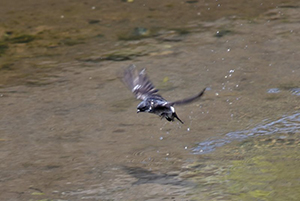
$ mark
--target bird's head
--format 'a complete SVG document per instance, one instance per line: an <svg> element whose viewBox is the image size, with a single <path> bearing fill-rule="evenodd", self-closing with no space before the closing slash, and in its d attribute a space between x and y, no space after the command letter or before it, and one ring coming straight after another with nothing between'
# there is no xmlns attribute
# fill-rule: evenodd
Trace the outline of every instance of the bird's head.
<svg viewBox="0 0 300 201"><path fill-rule="evenodd" d="M149 108L149 107L145 101L141 102L137 107L137 113L141 112L145 112L150 109Z"/></svg>

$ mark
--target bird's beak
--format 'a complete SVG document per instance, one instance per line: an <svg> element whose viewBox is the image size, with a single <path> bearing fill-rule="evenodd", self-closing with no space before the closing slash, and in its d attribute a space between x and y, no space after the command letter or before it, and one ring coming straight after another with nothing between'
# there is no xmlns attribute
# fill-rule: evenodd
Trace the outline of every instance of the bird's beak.
<svg viewBox="0 0 300 201"><path fill-rule="evenodd" d="M139 111L141 110L137 109L137 113L141 112Z"/></svg>

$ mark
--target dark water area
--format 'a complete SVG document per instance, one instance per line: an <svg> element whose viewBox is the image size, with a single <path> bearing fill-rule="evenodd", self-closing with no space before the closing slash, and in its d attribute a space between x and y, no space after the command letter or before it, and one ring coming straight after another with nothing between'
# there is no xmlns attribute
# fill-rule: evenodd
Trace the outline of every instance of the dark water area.
<svg viewBox="0 0 300 201"><path fill-rule="evenodd" d="M41 1L31 0L25 1L13 0L0 2L0 49L1 75L0 86L23 84L32 79L41 79L57 66L56 61L61 62L84 59L90 55L94 55L99 60L125 60L138 55L145 55L144 51L134 51L132 50L143 45L134 43L127 44L121 41L143 38L157 37L165 41L180 41L181 37L175 36L192 32L206 31L215 28L208 23L219 19L226 18L234 20L242 19L252 21L268 10L278 8L293 7L295 2L286 0L266 1L233 1L229 0L215 1L177 1L169 0L162 2L157 0L147 1L118 1L114 0L100 1ZM129 56L119 49L127 47L132 51ZM229 31L223 26L219 36ZM279 14L271 13L273 19ZM44 62L49 57L52 61ZM36 62L40 59L42 63Z"/></svg>
<svg viewBox="0 0 300 201"><path fill-rule="evenodd" d="M105 1L13 1L0 1L0 200L53 200L57 201L76 200L299 200L300 178L299 171L300 131L299 106L300 73L299 58L300 6L298 1L219 1L171 1L139 1L135 0ZM163 97L172 101L194 95L207 86L207 90L200 100L191 104L176 107L177 114L185 123L169 122L154 115L135 112L138 102L127 88L120 81L119 76L123 69L133 63L140 69L146 68L148 75Z"/></svg>

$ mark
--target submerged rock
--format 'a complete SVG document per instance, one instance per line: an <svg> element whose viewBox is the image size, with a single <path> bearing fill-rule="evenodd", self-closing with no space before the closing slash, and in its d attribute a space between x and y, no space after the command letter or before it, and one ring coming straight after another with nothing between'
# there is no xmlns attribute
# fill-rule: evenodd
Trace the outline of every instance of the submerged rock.
<svg viewBox="0 0 300 201"><path fill-rule="evenodd" d="M125 33L119 34L118 39L121 40L139 40L144 38L151 37L152 35L151 31L149 29L142 27L138 27L134 28L134 30L129 32L130 33Z"/></svg>
<svg viewBox="0 0 300 201"><path fill-rule="evenodd" d="M11 38L8 38L8 41L11 43L28 43L32 41L36 38L34 35L25 34L21 34L23 35L19 35Z"/></svg>

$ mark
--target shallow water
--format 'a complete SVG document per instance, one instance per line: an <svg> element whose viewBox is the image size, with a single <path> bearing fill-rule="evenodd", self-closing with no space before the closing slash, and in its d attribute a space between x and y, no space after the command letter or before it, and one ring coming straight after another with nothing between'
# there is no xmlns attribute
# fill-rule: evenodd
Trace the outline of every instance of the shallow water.
<svg viewBox="0 0 300 201"><path fill-rule="evenodd" d="M220 147L237 140L239 141L247 139L247 138L256 137L275 134L294 134L300 130L300 114L298 113L297 113L290 116L285 116L275 121L273 121L260 125L257 126L248 130L235 131L225 134L223 138L218 139L214 140L210 140L199 143L199 145L195 148L193 148L192 152L196 154L205 154L215 150L218 147Z"/></svg>
<svg viewBox="0 0 300 201"><path fill-rule="evenodd" d="M298 166L299 166L299 151L300 145L298 129L296 133L267 135L260 136L255 138L251 137L241 142L232 143L217 150L211 154L208 154L209 159L196 162L185 167L186 171L182 173L182 178L188 178L199 185L191 190L195 193L194 200L220 200L218 199L227 200L297 200L299 197L299 187L300 187Z"/></svg>
<svg viewBox="0 0 300 201"><path fill-rule="evenodd" d="M3 18L0 33L4 35L1 52L0 125L0 200L249 200L299 200L299 194L299 96L300 78L299 57L299 2L253 2L249 8L241 4L211 2L191 1L179 4L170 1L162 8L156 1L146 2L146 7L137 1L116 3L108 0L101 8L98 1L81 4L72 2L48 3L44 4L31 1L15 10L1 6L1 13L11 16ZM179 99L196 94L205 87L209 89L201 100L195 103L176 108L177 115L186 123L167 122L152 114L135 114L138 102L119 80L120 70L132 63L139 68L146 68L149 76L164 98L171 100ZM32 12L44 6L53 6L53 11ZM133 11L129 17L122 12L111 12L125 9ZM176 12L178 7L182 7L182 13ZM98 7L103 12L93 13ZM182 20L175 20L170 16L175 16ZM193 10L187 15L181 14Z"/></svg>

